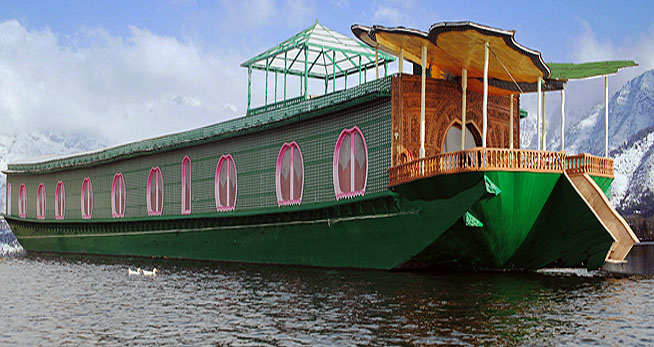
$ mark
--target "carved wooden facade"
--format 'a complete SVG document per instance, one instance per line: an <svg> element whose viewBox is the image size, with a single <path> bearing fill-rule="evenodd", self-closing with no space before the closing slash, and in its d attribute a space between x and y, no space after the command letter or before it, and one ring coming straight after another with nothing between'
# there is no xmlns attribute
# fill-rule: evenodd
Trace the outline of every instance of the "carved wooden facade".
<svg viewBox="0 0 654 347"><path fill-rule="evenodd" d="M393 165L397 165L406 161L411 158L417 159L419 155L420 141L420 115L421 77L413 75L403 75L392 80L392 111L393 145L392 151ZM425 155L430 156L442 152L447 132L452 125L461 123L462 90L458 82L435 79L427 79L426 84L425 118L426 122L425 131ZM519 149L519 98L515 95L513 117L510 117L510 96L488 95L488 128L487 147L502 148L509 148L509 125L512 119L514 130L514 148ZM481 145L483 94L467 90L466 125L474 133L476 144Z"/></svg>

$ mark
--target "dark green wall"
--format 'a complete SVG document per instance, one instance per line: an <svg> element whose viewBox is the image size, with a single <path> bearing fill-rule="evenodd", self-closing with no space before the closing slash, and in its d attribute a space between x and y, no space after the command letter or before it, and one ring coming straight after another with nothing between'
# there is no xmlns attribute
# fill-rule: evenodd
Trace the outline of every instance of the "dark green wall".
<svg viewBox="0 0 654 347"><path fill-rule="evenodd" d="M304 161L305 175L302 205L335 199L332 176L332 165L334 146L341 131L356 125L363 131L369 154L369 168L366 194L386 190L391 156L391 103L389 97L384 97L360 106L266 131L228 139L185 149L134 158L86 168L38 175L8 175L7 180L12 186L11 207L12 215L18 216L18 197L20 184L25 182L28 194L27 218L36 218L36 196L39 183L45 183L47 194L46 219L54 220L54 203L56 184L60 180L64 182L66 193L66 208L65 219L81 219L80 198L83 178L89 176L92 181L94 197L93 219L111 219L111 187L115 173L120 172L124 175L127 191L125 218L147 216L146 197L146 186L150 168L157 166L161 167L164 183L164 198L163 215L179 215L181 210L181 161L187 154L192 160L192 213L216 212L213 185L216 166L221 155L229 153L234 157L238 174L238 192L236 210L251 209L277 206L275 187L275 165L279 151L284 142L296 141L301 148Z"/></svg>

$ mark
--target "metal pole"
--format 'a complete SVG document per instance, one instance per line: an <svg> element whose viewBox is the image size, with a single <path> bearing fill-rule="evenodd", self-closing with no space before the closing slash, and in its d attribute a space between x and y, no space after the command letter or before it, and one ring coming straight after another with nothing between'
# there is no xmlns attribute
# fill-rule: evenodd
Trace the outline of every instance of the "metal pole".
<svg viewBox="0 0 654 347"><path fill-rule="evenodd" d="M286 97L287 81L287 52L285 52L284 55L284 101L286 101Z"/></svg>
<svg viewBox="0 0 654 347"><path fill-rule="evenodd" d="M605 77L604 75L605 87L605 157L608 157L608 75L606 75Z"/></svg>
<svg viewBox="0 0 654 347"><path fill-rule="evenodd" d="M304 65L304 100L308 99L308 46L304 46L304 54L305 58Z"/></svg>
<svg viewBox="0 0 654 347"><path fill-rule="evenodd" d="M278 74L276 70L275 72L275 83L274 92L275 96L274 98L274 102L277 103L277 94Z"/></svg>
<svg viewBox="0 0 654 347"><path fill-rule="evenodd" d="M564 131L565 121L565 85L561 91L561 151L565 151L565 141L564 139L565 135Z"/></svg>
<svg viewBox="0 0 654 347"><path fill-rule="evenodd" d="M387 77L388 69L388 64L387 60L384 60L384 77Z"/></svg>
<svg viewBox="0 0 654 347"><path fill-rule="evenodd" d="M514 147L514 96L512 93L510 96L510 106L509 127L509 149L513 149Z"/></svg>
<svg viewBox="0 0 654 347"><path fill-rule="evenodd" d="M545 107L546 103L545 102L545 93L543 90L542 95L542 132L541 130L542 138L542 145L541 147L543 151L546 151L546 124Z"/></svg>
<svg viewBox="0 0 654 347"><path fill-rule="evenodd" d="M467 69L463 67L462 72L461 82L462 92L462 102L461 125L461 151L465 150L465 137L466 121L467 87Z"/></svg>
<svg viewBox="0 0 654 347"><path fill-rule="evenodd" d="M541 135L540 130L541 132L540 124L541 120L542 102L541 81L542 81L540 76L538 77L537 88L538 101L537 108L537 150L540 150L541 140Z"/></svg>
<svg viewBox="0 0 654 347"><path fill-rule="evenodd" d="M420 128L420 142L419 157L424 159L425 155L425 103L426 81L426 72L425 74L427 55L427 47L423 45L422 47L421 62L422 69L421 84L421 104L420 115L421 119Z"/></svg>
<svg viewBox="0 0 654 347"><path fill-rule="evenodd" d="M489 51L489 47L488 42L485 42L485 56L484 65L483 88L483 108L482 112L483 118L482 144L484 148L487 146L487 114L488 92L488 71Z"/></svg>
<svg viewBox="0 0 654 347"><path fill-rule="evenodd" d="M333 51L333 57L332 61L333 65L333 78L332 76L333 82L332 80L333 86L333 92L335 92L336 86L336 78L335 73L336 69L335 60L335 51Z"/></svg>
<svg viewBox="0 0 654 347"><path fill-rule="evenodd" d="M248 100L247 109L249 112L251 105L251 83L252 67L250 66L248 66Z"/></svg>
<svg viewBox="0 0 654 347"><path fill-rule="evenodd" d="M268 92L268 76L269 68L268 59L266 59L266 74L265 91L265 100L264 105L267 106Z"/></svg>
<svg viewBox="0 0 654 347"><path fill-rule="evenodd" d="M362 80L361 71L361 56L359 56L359 64L357 68L358 69L359 85L360 85Z"/></svg>
<svg viewBox="0 0 654 347"><path fill-rule="evenodd" d="M379 79L379 75L378 62L378 50L379 49L375 48L375 63L376 75L376 79Z"/></svg>

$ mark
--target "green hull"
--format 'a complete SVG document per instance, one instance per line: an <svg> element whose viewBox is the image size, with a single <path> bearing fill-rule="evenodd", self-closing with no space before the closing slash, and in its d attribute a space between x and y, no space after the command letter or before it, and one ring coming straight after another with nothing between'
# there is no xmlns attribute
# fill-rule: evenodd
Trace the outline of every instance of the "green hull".
<svg viewBox="0 0 654 347"><path fill-rule="evenodd" d="M409 183L384 192L337 202L311 204L285 209L267 209L218 215L214 214L122 220L97 220L84 222L21 220L7 216L7 221L24 248L29 251L175 258L220 261L379 269L410 269L430 267L452 267L486 269L533 269L556 263L572 266L585 265L591 268L599 267L610 247L612 240L582 200L561 174L514 172L474 172L438 176ZM482 222L483 226L467 226L465 215Z"/></svg>

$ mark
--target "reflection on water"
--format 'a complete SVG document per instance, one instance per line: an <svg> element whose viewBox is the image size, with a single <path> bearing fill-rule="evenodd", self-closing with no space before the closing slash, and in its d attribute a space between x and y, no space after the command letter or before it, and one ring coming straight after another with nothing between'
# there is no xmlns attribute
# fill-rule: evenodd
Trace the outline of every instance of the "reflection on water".
<svg viewBox="0 0 654 347"><path fill-rule="evenodd" d="M229 264L213 264L88 257L59 257L30 256L22 258L0 258L0 319L3 328L0 332L0 344L146 344L333 345L370 344L374 345L405 344L427 345L436 344L545 344L654 343L654 305L650 299L654 289L654 281L648 278L615 279L600 277L581 277L568 273L474 273L452 274L399 273ZM128 266L161 269L160 275L154 278L127 276Z"/></svg>

